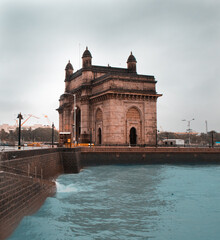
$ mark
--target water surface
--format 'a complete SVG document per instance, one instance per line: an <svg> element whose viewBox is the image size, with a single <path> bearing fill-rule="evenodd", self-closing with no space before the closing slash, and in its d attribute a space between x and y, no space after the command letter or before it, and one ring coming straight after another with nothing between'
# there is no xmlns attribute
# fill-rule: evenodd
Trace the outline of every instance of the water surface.
<svg viewBox="0 0 220 240"><path fill-rule="evenodd" d="M9 239L12 240L35 240L110 239L153 239L166 240L171 239L180 240L184 239L191 240L216 240L220 238L220 166L180 166L158 165L146 165L144 166L104 166L87 168L78 174L61 175L57 180L57 192L55 196L47 199L45 203L36 214L24 218L19 226Z"/></svg>

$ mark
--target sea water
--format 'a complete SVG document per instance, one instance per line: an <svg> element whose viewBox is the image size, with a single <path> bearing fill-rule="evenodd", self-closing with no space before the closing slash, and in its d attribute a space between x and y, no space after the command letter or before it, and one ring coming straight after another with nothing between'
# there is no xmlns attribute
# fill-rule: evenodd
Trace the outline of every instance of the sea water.
<svg viewBox="0 0 220 240"><path fill-rule="evenodd" d="M97 239L123 239L127 240L131 239L186 240L216 240L220 239L220 166L186 166L154 165L118 166L103 166L86 168L78 174L61 175L57 180L57 192L55 196L48 198L38 212L31 216L25 217L13 234L9 239L12 240L70 240L74 239L78 240Z"/></svg>

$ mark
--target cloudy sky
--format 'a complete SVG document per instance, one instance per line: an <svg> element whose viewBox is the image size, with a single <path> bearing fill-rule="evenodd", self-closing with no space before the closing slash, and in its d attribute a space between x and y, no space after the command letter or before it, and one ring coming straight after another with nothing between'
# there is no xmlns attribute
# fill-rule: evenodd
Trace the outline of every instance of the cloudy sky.
<svg viewBox="0 0 220 240"><path fill-rule="evenodd" d="M50 0L0 0L0 124L5 123L14 124L18 113L35 115L41 119L32 119L33 123L43 121L43 115L47 114L49 118L58 128L58 114L55 109L59 106L58 100L64 89L64 68L69 59L76 70L81 68L81 55L87 45L93 56L93 65L108 65L119 67L126 67L126 61L131 49L137 60L137 72L143 74L155 75L157 82L157 92L164 95L158 99L158 130L171 131L186 131L187 123L180 120L196 118L191 124L192 129L199 132L205 132L205 121L208 121L208 130L220 131L220 113L219 109L220 75L220 0L138 0L134 1L124 0L64 0L60 1Z"/></svg>

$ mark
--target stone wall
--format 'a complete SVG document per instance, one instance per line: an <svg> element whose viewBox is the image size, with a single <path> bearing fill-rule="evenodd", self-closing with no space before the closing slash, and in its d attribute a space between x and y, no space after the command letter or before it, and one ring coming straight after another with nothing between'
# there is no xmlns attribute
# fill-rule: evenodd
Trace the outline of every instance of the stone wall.
<svg viewBox="0 0 220 240"><path fill-rule="evenodd" d="M52 195L55 191L55 183L46 180L42 180L35 178L29 177L7 172L0 171L0 240L2 240L9 236L25 215L29 215L34 213L43 203L47 197Z"/></svg>
<svg viewBox="0 0 220 240"><path fill-rule="evenodd" d="M20 174L25 176L29 176L41 178L46 179L50 179L54 178L58 175L63 172L63 170L61 162L60 153L58 152L50 152L52 153L47 153L40 155L31 156L13 159L1 161L0 169L6 171L15 173Z"/></svg>
<svg viewBox="0 0 220 240"><path fill-rule="evenodd" d="M59 149L39 149L37 150L15 151L1 153L0 158L0 240L5 239L15 228L23 217L36 211L43 203L47 197L52 195L57 190L53 179L60 174L63 173L63 168L62 157Z"/></svg>
<svg viewBox="0 0 220 240"><path fill-rule="evenodd" d="M59 152L59 149L57 148L47 148L43 149L44 148L40 149L36 149L24 150L10 151L0 152L0 162L6 160L11 160L19 158L29 157L41 155L46 154L57 152Z"/></svg>
<svg viewBox="0 0 220 240"><path fill-rule="evenodd" d="M80 148L70 149L72 148L65 148L67 149L63 149L61 154L62 160L63 169L64 173L79 173L81 168L81 162L80 164L81 158L81 152Z"/></svg>
<svg viewBox="0 0 220 240"><path fill-rule="evenodd" d="M84 167L100 165L123 164L176 164L220 164L220 148L157 148L151 147L153 148L125 147L93 147L89 148L81 148L80 163L82 168Z"/></svg>

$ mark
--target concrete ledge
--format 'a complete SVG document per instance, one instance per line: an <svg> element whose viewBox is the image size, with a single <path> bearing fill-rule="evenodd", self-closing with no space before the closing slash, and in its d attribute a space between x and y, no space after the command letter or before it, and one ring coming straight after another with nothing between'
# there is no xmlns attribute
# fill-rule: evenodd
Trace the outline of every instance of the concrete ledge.
<svg viewBox="0 0 220 240"><path fill-rule="evenodd" d="M194 148L178 147L108 147L96 146L94 147L82 147L81 150L82 153L87 152L128 152L130 153L135 152L139 152L143 153L147 152L166 153L171 153L169 152L176 153L190 153L194 152L199 153L220 153L220 148L198 148L192 147Z"/></svg>
<svg viewBox="0 0 220 240"><path fill-rule="evenodd" d="M139 147L92 147L90 148L81 148L81 152L80 159L81 167L93 166L98 165L123 164L220 164L220 148L181 148L175 147L171 148L163 147L149 147L145 148Z"/></svg>
<svg viewBox="0 0 220 240"><path fill-rule="evenodd" d="M13 160L18 158L31 157L39 155L47 154L57 152L61 151L60 150L59 148L47 148L45 149L39 149L21 150L11 151L1 152L0 155L0 161L9 160Z"/></svg>

